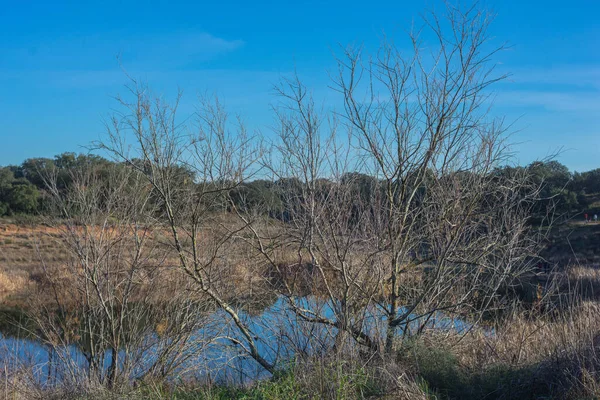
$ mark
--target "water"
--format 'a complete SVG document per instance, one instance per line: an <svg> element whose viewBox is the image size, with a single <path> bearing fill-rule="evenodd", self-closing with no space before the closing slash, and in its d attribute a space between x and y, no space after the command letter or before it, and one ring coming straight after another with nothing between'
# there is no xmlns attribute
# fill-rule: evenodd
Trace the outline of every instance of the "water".
<svg viewBox="0 0 600 400"><path fill-rule="evenodd" d="M174 365L171 376L180 379L191 378L210 381L244 383L270 376L267 372L233 341L243 339L227 314L222 310L218 310L204 318L202 326L189 337L184 351L172 360ZM254 334L259 353L268 361L279 365L291 360L296 356L326 354L335 345L338 332L336 328L322 324L309 323L301 319L290 309L288 300L281 297L256 316L241 312L242 319ZM15 332L5 330L0 335L0 367L9 370L25 366L31 371L31 379L42 385L79 379L82 372L87 371L89 365L84 353L76 344L70 344L51 348L36 339L17 337ZM132 359L129 365L134 365L129 375L131 379L139 378L152 369L169 344L169 339L151 332L139 344L139 348L129 352ZM383 337L385 330L385 318L380 310L374 307L364 314L361 322L362 330L374 338ZM428 318L427 327L436 329L464 331L472 326L462 320L448 318L439 312ZM331 303L311 296L296 299L297 305L327 318L334 317L334 311ZM414 332L423 321L417 320L408 325L399 325L398 334ZM107 350L101 363L105 374L111 364L112 352ZM121 350L120 359L124 363L125 355Z"/></svg>

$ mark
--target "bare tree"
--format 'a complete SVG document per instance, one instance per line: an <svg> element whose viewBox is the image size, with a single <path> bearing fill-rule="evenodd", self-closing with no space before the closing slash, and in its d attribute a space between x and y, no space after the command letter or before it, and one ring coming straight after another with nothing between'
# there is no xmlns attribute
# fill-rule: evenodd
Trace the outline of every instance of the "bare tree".
<svg viewBox="0 0 600 400"><path fill-rule="evenodd" d="M433 13L424 18L424 32L434 38L436 46L425 52L419 34L410 34L412 50L407 57L390 42L385 42L373 59L349 48L339 60L339 72L332 87L343 96L344 111L333 115L343 123L333 125L328 132L308 90L296 78L277 88L285 103L279 110L279 177L296 178L298 190L288 202L287 238L255 232L256 247L282 276L290 275L277 263L275 249L295 249L297 266L304 275L316 271L315 292L327 295L333 314L307 308L298 303L294 279L283 281L291 306L304 320L334 326L370 348L391 350L397 330L421 332L444 313L448 316L478 315L499 304L501 291L530 266L531 257L538 249L526 222L537 190L525 174L502 175L499 168L509 160L503 122L488 116L488 88L506 76L496 76L491 59L502 47L491 47L488 29L491 17L473 7L465 10L449 6L444 19ZM339 146L340 132L349 132L350 138L343 151ZM375 328L377 320L385 321L385 335Z"/></svg>
<svg viewBox="0 0 600 400"><path fill-rule="evenodd" d="M424 28L435 40L434 51L426 52L418 34L411 34L412 51L407 57L387 41L372 59L351 48L338 60L339 74L334 78L333 89L342 96L343 111L329 114L317 108L309 90L296 78L284 81L276 90L283 102L275 109L278 123L274 154L265 163L284 206L279 221L241 207L230 195L254 173L259 151L239 120L232 124L220 103L201 99L193 129L177 115L180 94L173 106L151 96L148 88L131 79L131 101L120 99L123 113L115 115L107 126L109 139L99 145L144 181L149 207L143 207L144 220L169 233L166 242L180 270L191 279L200 293L228 315L236 332L226 337L267 371L274 372L276 362L260 352L262 341L233 303L236 286L231 252L246 253L243 243L252 245L277 277L276 291L303 322L331 327L337 349L349 339L374 351L391 351L398 331L409 334L422 332L441 316L479 316L502 303L502 293L528 267L537 243L530 235L527 219L537 188L531 185L525 172L507 174L498 169L508 160L503 123L488 116L488 87L505 76L495 76L491 59L502 47L490 47L487 31L491 17L475 8L464 10L448 6L446 17L426 16ZM301 296L308 294L327 300L319 305Z"/></svg>
<svg viewBox="0 0 600 400"><path fill-rule="evenodd" d="M47 384L63 384L106 383L109 387L147 377L165 379L181 367L188 358L211 342L198 334L198 329L206 323L205 310L201 301L189 297L185 290L166 296L175 287L187 287L167 265L170 255L160 243L160 227L147 216L156 213L156 205L152 203L151 189L138 173L119 164L109 166L92 164L75 166L69 172L69 186L64 186L60 177L51 170L45 180L53 201L55 215L46 222L56 229L56 244L69 256L67 263L47 266L44 252L40 250L40 257L44 266L43 283L32 310L37 329L34 333L47 345L49 358ZM83 363L69 347L75 344L85 359Z"/></svg>
<svg viewBox="0 0 600 400"><path fill-rule="evenodd" d="M150 186L158 208L154 218L170 232L168 242L176 255L180 270L195 282L197 288L229 316L239 334L227 337L269 372L274 372L274 365L260 354L255 335L241 317L237 308L232 305L232 285L230 252L234 237L246 228L247 223L237 219L223 220L223 213L231 206L230 193L254 172L253 165L258 155L258 148L250 139L241 120L231 124L227 114L219 102L201 98L195 116L195 129L190 128L188 120L180 120L177 113L181 92L172 106L158 98L152 98L147 87L131 79L130 91L132 101L119 98L124 113L115 115L108 127L109 140L98 145L142 175Z"/></svg>
<svg viewBox="0 0 600 400"><path fill-rule="evenodd" d="M370 163L372 174L379 179L383 196L379 204L378 221L372 225L386 264L375 267L384 270L389 287L379 306L384 310L388 321L386 348L391 349L395 328L432 315L439 310L456 311L471 304L474 296L488 298L520 271L532 249L526 237L528 210L533 197L526 177L514 177L501 181L494 171L506 161L505 132L500 122L487 116L488 87L506 76L496 76L491 59L502 47L490 47L488 31L491 16L474 8L464 10L448 6L444 19L433 13L425 17L425 31L435 38L438 47L428 55L424 54L418 35L412 34L413 52L407 58L390 43L384 44L375 58L364 63L360 52L349 50L340 61L336 87L344 98L344 117L356 136L360 153ZM422 280L415 288L405 284L407 275L422 275ZM368 80L368 85L362 86L362 79Z"/></svg>

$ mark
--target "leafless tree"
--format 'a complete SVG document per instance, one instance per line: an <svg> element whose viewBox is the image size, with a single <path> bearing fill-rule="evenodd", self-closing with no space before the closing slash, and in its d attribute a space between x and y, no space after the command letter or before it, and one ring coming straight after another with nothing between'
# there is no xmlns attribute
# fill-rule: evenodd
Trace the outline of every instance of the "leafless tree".
<svg viewBox="0 0 600 400"><path fill-rule="evenodd" d="M50 171L45 178L55 212L46 222L55 229L55 242L68 257L67 263L48 265L43 250L39 254L45 268L39 298L33 300L32 315L36 323L35 335L47 346L49 358L47 383L80 384L95 382L111 386L144 378L165 379L181 368L185 361L211 342L197 333L206 322L206 306L183 290L167 296L176 287L183 289L189 287L176 276L168 265L170 255L160 243L160 226L147 216L156 213L156 205L152 202L151 189L138 173L119 164L108 166L88 164L72 168L69 172L69 185L65 186L62 178ZM85 359L83 364L76 353L68 348L75 344Z"/></svg>
<svg viewBox="0 0 600 400"><path fill-rule="evenodd" d="M391 351L397 330L421 332L442 314L453 316L479 315L500 303L499 296L530 264L531 257L538 249L528 225L528 215L537 190L525 173L506 175L500 167L509 160L503 122L489 116L489 87L506 76L495 74L492 57L504 47L493 47L488 32L491 16L475 8L463 9L448 6L445 17L432 13L425 17L423 31L410 34L412 50L406 55L390 42L385 42L374 57L367 57L359 50L347 49L339 60L333 87L343 98L343 111L332 116L338 123L325 127L323 113L317 110L308 89L297 79L286 81L277 89L285 104L278 109L279 162L277 178L296 179L296 192L288 190L288 213L284 236L255 232L256 246L282 278L291 307L305 320L333 326L367 347ZM314 271L314 292L327 296L333 312L309 309L298 303L297 272L305 276ZM294 275L283 269L275 249L291 251L297 255ZM420 35L434 37L434 46L425 49ZM384 321L384 334L377 329L377 320ZM340 148L340 139L347 135L351 138Z"/></svg>
<svg viewBox="0 0 600 400"><path fill-rule="evenodd" d="M232 124L220 102L201 98L193 120L179 120L177 111L181 92L172 106L151 95L147 87L132 79L129 88L132 101L119 97L123 112L114 116L108 126L109 139L98 146L109 152L145 178L158 205L155 220L169 231L168 242L176 255L179 269L195 282L197 289L228 315L239 334L228 338L269 372L274 371L274 364L263 357L257 346L256 335L241 317L238 309L232 305L231 255L233 238L247 227L247 223L237 219L223 219L224 212L231 206L230 192L254 172L253 165L258 155L258 148L247 134L244 125L239 119Z"/></svg>
<svg viewBox="0 0 600 400"><path fill-rule="evenodd" d="M504 48L492 46L488 32L491 16L474 7L465 10L448 5L446 15L441 17L433 13L424 18L424 31L410 36L414 48L407 58L391 43L385 43L374 58L365 61L360 51L348 50L340 61L335 87L344 96L344 119L355 134L360 154L370 165L370 171L381 183L382 196L374 232L386 263L373 267L383 270L389 285L379 307L386 312L387 327L386 347L390 350L396 328L423 317L427 319L439 310L455 311L469 305L474 295L488 298L517 273L532 250L526 237L528 209L533 198L526 177L500 178L494 171L506 161L505 131L501 123L488 115L488 87L506 76L495 74L492 57ZM437 45L425 54L419 35L427 33L435 39ZM419 275L419 267L423 279L415 286L403 284L407 276Z"/></svg>

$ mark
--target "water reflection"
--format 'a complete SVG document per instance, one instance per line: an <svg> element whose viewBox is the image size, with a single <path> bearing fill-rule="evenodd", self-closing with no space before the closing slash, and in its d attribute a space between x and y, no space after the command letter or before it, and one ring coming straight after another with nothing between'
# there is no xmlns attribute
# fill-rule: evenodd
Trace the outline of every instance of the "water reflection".
<svg viewBox="0 0 600 400"><path fill-rule="evenodd" d="M156 324L136 346L135 352L126 356L135 358L135 366L129 375L130 379L140 378L151 372L153 368L162 368L164 363L172 362L175 366L170 376L179 379L193 378L200 380L234 383L246 382L267 377L268 373L248 356L236 341L243 339L227 314L220 309L203 315L201 324L186 340L184 352L175 360L168 360L176 355L164 350L174 342L166 332L160 330ZM331 326L306 322L300 318L291 310L289 300L283 297L262 298L262 303L238 301L243 320L254 334L260 354L269 362L278 363L289 361L296 356L325 354L338 344L339 337L337 329ZM50 347L36 337L34 325L25 314L16 310L7 310L0 314L0 367L10 369L29 366L37 383L42 385L78 379L90 373L89 355L81 338L62 345ZM374 307L366 312L359 322L363 331L375 338L382 337L385 330L385 316ZM313 295L294 299L297 305L327 318L334 318L334 305ZM468 329L471 325L461 320L448 318L439 312L430 316L426 323L430 328L461 331ZM414 320L410 324L398 326L398 334L409 334L422 326L423 320ZM106 350L100 367L105 370L111 365L112 351ZM125 354L120 353L119 360L126 360ZM257 308L255 304L262 304L264 309ZM254 305L251 309L245 306L250 303Z"/></svg>

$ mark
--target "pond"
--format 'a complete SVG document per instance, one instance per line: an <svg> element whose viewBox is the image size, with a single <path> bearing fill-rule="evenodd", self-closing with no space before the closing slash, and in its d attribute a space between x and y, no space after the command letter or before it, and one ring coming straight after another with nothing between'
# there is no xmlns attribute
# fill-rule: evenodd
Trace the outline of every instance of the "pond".
<svg viewBox="0 0 600 400"><path fill-rule="evenodd" d="M185 352L178 359L174 375L181 379L190 378L215 382L245 383L266 377L270 374L248 356L235 341L242 338L229 317L223 310L216 310L204 319L202 327L196 330L186 343ZM337 329L328 325L309 323L302 320L290 309L288 299L281 296L259 313L242 313L241 317L254 334L259 352L267 361L280 363L291 360L296 356L326 354L336 343ZM29 337L23 337L14 326L3 324L0 328L0 368L13 369L27 367L36 383L42 385L60 382L88 368L89 364L83 350L75 344L68 344L51 348L40 341ZM154 331L146 337L137 350L135 367L130 375L133 380L144 375L164 352L166 340ZM382 337L385 331L385 316L374 308L366 313L362 322L364 332L375 338ZM436 313L427 320L427 327L435 329L464 331L470 328L470 324L462 320L449 318L441 313ZM294 299L296 303L303 308L316 312L325 317L332 317L334 313L331 303L311 296ZM424 321L414 321L408 326L399 326L398 333L414 331ZM112 360L111 351L106 351L102 368L108 369Z"/></svg>

